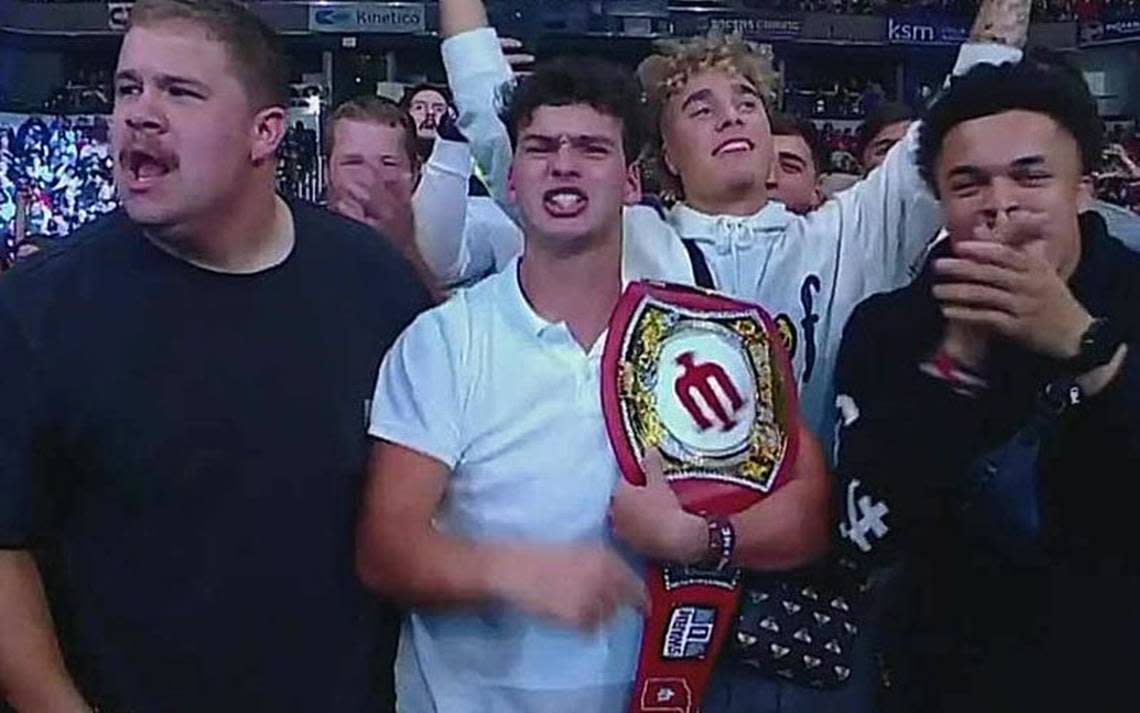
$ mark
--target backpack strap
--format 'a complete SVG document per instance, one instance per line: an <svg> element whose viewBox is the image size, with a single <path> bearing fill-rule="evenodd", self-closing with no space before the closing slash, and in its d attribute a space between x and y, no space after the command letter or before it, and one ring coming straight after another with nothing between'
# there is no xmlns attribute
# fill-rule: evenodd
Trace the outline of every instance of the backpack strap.
<svg viewBox="0 0 1140 713"><path fill-rule="evenodd" d="M689 256L692 266L696 285L706 289L716 289L715 282L706 259L698 246L696 241L692 239L682 239L682 242Z"/></svg>

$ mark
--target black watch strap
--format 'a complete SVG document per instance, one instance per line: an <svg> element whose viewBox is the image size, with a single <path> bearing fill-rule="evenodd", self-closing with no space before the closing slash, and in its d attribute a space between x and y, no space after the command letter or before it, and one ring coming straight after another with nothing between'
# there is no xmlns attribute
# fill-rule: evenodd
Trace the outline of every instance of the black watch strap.
<svg viewBox="0 0 1140 713"><path fill-rule="evenodd" d="M1090 325L1082 336L1077 356L1067 361L1066 366L1070 374L1081 375L1106 364L1112 360L1124 340L1122 335L1111 320L1104 318L1096 318Z"/></svg>

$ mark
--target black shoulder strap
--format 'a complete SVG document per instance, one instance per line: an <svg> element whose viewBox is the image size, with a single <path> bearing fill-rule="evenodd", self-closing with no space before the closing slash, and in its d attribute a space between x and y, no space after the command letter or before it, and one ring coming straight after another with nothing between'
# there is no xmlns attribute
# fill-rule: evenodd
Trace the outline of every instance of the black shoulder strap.
<svg viewBox="0 0 1140 713"><path fill-rule="evenodd" d="M690 257L695 280L697 286L707 289L716 289L715 283L711 272L705 257L699 248L696 241L691 239L682 239L683 244Z"/></svg>

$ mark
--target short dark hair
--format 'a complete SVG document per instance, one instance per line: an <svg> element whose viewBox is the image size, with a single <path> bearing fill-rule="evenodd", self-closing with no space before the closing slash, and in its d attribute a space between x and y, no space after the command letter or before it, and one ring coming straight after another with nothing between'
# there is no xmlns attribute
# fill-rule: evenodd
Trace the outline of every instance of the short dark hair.
<svg viewBox="0 0 1140 713"><path fill-rule="evenodd" d="M540 107L588 104L601 113L613 116L622 122L623 148L627 165L632 165L642 154L646 138L644 106L639 85L630 70L615 63L595 58L574 58L564 57L548 61L536 67L533 73L506 90L503 96L502 119L507 128L512 145L516 147L520 130Z"/></svg>
<svg viewBox="0 0 1140 713"><path fill-rule="evenodd" d="M337 123L342 120L355 120L404 129L404 148L413 167L418 166L419 158L417 150L416 129L414 122L406 110L390 99L373 95L363 95L347 101L338 106L329 119L324 132L326 155L331 156L335 144Z"/></svg>
<svg viewBox="0 0 1140 713"><path fill-rule="evenodd" d="M827 164L825 160L824 149L817 129L812 121L783 112L773 112L770 117L771 132L773 136L798 136L802 138L809 149L817 174L822 174L826 168Z"/></svg>
<svg viewBox="0 0 1140 713"><path fill-rule="evenodd" d="M909 105L899 102L886 102L879 105L869 113L856 132L856 157L861 163L863 154L874 139L885 127L904 121L912 121L917 118L917 114Z"/></svg>
<svg viewBox="0 0 1140 713"><path fill-rule="evenodd" d="M268 24L242 3L232 0L139 0L130 10L129 27L150 27L172 21L183 21L198 25L213 39L225 45L235 70L255 108L287 107L289 103L289 64L281 40Z"/></svg>
<svg viewBox="0 0 1140 713"><path fill-rule="evenodd" d="M945 137L955 126L968 121L1010 111L1021 110L1039 113L1050 117L1074 138L1078 146L1083 172L1090 174L1099 164L1103 143L1103 124L1098 115L1096 102L1080 74L1049 63L1027 59L1020 62L995 65L983 64L975 67L964 75L952 79L949 86L930 109L920 130L916 160L922 177L937 195L936 166Z"/></svg>

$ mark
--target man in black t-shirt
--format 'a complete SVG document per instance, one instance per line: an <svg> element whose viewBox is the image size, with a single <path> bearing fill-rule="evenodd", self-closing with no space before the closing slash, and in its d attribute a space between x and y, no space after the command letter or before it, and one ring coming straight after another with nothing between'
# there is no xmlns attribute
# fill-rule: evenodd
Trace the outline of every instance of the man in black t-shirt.
<svg viewBox="0 0 1140 713"><path fill-rule="evenodd" d="M285 129L283 61L273 33L234 0L143 0L135 5L119 61L112 138L122 209L75 236L63 250L42 253L0 279L0 515L0 691L17 711L236 712L360 713L390 710L392 634L379 602L364 591L353 572L353 536L365 463L368 401L383 351L429 299L408 265L365 227L303 204L285 204L273 191L274 153Z"/></svg>

